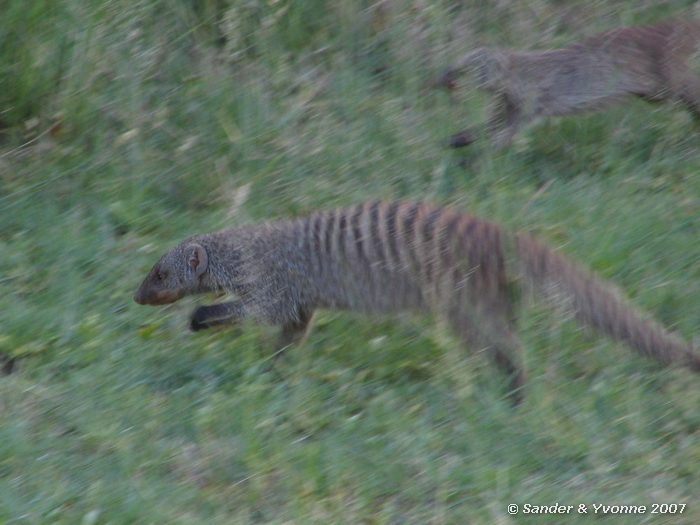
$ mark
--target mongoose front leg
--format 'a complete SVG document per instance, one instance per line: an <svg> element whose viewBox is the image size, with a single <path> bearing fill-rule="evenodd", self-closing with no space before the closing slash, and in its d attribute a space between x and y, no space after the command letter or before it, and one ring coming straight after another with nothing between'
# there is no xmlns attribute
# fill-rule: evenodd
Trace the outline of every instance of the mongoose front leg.
<svg viewBox="0 0 700 525"><path fill-rule="evenodd" d="M514 100L508 95L504 93L499 95L490 113L487 126L492 137L493 144L496 150L501 150L506 148L511 145L514 137L521 127L523 123L523 113L521 105L518 101Z"/></svg>
<svg viewBox="0 0 700 525"><path fill-rule="evenodd" d="M246 314L244 306L241 301L233 301L229 302L211 305L200 306L193 311L190 321L190 328L193 332L217 326L231 324L243 320Z"/></svg>
<svg viewBox="0 0 700 525"><path fill-rule="evenodd" d="M277 344L276 357L280 355L293 345L306 339L311 328L313 317L313 312L307 312L305 311L300 313L299 318L284 324L282 327Z"/></svg>

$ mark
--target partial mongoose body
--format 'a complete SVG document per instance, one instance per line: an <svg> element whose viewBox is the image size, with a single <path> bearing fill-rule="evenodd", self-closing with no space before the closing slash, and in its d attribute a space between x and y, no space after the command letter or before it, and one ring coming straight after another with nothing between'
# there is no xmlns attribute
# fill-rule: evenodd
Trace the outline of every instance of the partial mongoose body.
<svg viewBox="0 0 700 525"><path fill-rule="evenodd" d="M444 318L458 337L474 350L486 349L510 377L512 391L518 393L524 382L515 318L517 287L523 284L573 313L580 322L662 363L682 365L700 372L700 358L690 345L632 307L612 286L527 234L508 234L499 225L449 209L426 204L374 201L348 208L316 213L306 218L253 225L189 238L160 258L133 297L137 303L155 305L173 302L186 295L210 292L231 292L237 300L196 308L190 320L193 331L248 319L282 327L281 346L286 346L301 337L315 309L340 309L382 314L403 311L434 313Z"/></svg>
<svg viewBox="0 0 700 525"><path fill-rule="evenodd" d="M528 52L482 47L469 52L453 67L447 70L438 81L438 85L452 89L461 73L471 73L477 86L492 93L494 97L485 131L497 149L509 146L514 136L523 125L539 116L561 116L603 109L630 96L637 96L651 102L674 101L681 103L692 113L696 120L700 120L700 48L700 22L693 20L670 20L653 25L618 28L596 35L564 48L539 52ZM467 146L483 133L474 127L453 135L449 144L454 147Z"/></svg>

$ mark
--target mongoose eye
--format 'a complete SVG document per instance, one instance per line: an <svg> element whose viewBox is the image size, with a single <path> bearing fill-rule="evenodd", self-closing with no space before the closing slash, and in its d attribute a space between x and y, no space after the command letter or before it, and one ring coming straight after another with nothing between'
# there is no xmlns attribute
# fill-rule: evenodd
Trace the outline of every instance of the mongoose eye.
<svg viewBox="0 0 700 525"><path fill-rule="evenodd" d="M166 272L162 271L163 270L158 270L156 273L156 279L159 281L164 281L167 276Z"/></svg>

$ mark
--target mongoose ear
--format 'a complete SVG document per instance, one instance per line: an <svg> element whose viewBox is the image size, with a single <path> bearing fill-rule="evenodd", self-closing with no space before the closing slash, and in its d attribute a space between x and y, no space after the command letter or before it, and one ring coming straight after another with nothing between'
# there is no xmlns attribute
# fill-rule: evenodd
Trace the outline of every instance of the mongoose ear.
<svg viewBox="0 0 700 525"><path fill-rule="evenodd" d="M187 246L187 263L190 269L194 272L196 277L200 277L206 270L208 265L208 256L206 251L200 244L192 243Z"/></svg>

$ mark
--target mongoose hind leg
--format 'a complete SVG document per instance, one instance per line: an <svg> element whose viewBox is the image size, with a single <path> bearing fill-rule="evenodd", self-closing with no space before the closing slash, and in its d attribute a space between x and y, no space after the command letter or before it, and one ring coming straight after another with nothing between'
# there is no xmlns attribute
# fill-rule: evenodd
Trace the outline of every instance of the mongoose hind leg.
<svg viewBox="0 0 700 525"><path fill-rule="evenodd" d="M243 303L239 301L233 301L211 305L199 306L193 312L190 319L190 329L193 331L198 331L212 327L232 324L241 321L245 316L245 309Z"/></svg>
<svg viewBox="0 0 700 525"><path fill-rule="evenodd" d="M478 350L485 349L491 359L508 378L508 396L514 405L519 405L524 399L524 387L526 380L526 376L522 362L522 345L515 331L515 322L498 313L483 313L474 315L472 311L467 319L463 311L461 316L451 316L450 322L454 330L471 350Z"/></svg>

